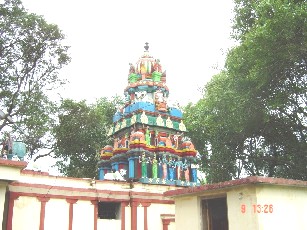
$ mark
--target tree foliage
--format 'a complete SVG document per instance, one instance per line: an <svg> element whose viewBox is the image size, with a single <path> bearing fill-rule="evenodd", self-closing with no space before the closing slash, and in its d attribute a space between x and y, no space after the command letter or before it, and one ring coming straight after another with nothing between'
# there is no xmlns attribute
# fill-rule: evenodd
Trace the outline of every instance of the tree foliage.
<svg viewBox="0 0 307 230"><path fill-rule="evenodd" d="M57 26L46 22L44 18L35 14L27 12L19 0L5 0L4 4L0 4L0 83L1 87L0 92L0 107L4 113L4 117L0 121L0 131L10 126L17 137L26 143L30 151L30 157L36 154L38 149L50 147L51 140L50 129L54 123L54 117L52 117L56 110L56 105L48 97L48 93L61 85L65 82L58 77L58 71L65 65L69 63L70 59L67 53L68 47L61 44L64 38L64 36Z"/></svg>
<svg viewBox="0 0 307 230"><path fill-rule="evenodd" d="M67 176L78 177L85 178L83 177L94 178L97 174L97 165L99 158L97 154L101 148L108 144L112 144L112 138L107 135L112 123L112 117L115 112L117 104L120 103L120 99L116 97L111 100L106 98L102 98L95 103L89 105L84 101L77 102L67 99L63 101L60 107L59 118L59 124L55 127L54 132L56 139L56 150L55 154L59 159L57 165L61 173Z"/></svg>
<svg viewBox="0 0 307 230"><path fill-rule="evenodd" d="M195 145L204 154L204 169L208 173L209 181L215 182L223 180L228 177L237 178L247 175L262 175L306 180L307 152L306 138L307 132L307 41L307 3L303 1L279 1L261 0L255 1L235 0L234 36L240 44L232 49L227 54L225 69L217 75L205 86L203 98L195 105L189 105L186 109L186 116L188 127L191 131L191 137L197 140Z"/></svg>

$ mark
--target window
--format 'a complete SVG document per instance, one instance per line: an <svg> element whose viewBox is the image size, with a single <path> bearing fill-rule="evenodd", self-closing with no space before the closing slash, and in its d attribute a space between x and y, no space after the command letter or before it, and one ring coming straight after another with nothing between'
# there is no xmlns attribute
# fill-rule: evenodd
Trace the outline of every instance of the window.
<svg viewBox="0 0 307 230"><path fill-rule="evenodd" d="M121 203L119 202L99 202L98 205L98 217L101 219L120 219L121 209Z"/></svg>

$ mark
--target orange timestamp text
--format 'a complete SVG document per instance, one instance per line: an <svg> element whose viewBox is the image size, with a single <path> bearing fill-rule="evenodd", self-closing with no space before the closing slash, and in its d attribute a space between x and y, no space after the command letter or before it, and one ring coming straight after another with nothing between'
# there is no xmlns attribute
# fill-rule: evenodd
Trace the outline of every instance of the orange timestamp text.
<svg viewBox="0 0 307 230"><path fill-rule="evenodd" d="M254 214L267 213L273 213L273 205L271 204L262 204L264 205L258 204L254 204L250 206L248 206L244 204L242 204L241 207L241 213L243 213L243 214L247 212L247 211L251 209Z"/></svg>

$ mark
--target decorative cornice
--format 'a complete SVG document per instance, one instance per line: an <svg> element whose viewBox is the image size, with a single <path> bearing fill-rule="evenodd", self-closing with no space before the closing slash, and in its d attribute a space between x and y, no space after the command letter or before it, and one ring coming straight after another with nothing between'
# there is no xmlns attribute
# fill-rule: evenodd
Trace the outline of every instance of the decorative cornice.
<svg viewBox="0 0 307 230"><path fill-rule="evenodd" d="M0 166L5 166L14 167L18 168L23 169L27 167L28 163L24 161L16 161L5 159L0 159Z"/></svg>

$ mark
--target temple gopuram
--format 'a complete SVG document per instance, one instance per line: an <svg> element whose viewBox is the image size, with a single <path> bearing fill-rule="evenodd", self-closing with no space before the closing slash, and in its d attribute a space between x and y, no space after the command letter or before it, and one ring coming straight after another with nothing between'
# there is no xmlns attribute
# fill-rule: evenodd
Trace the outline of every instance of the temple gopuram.
<svg viewBox="0 0 307 230"><path fill-rule="evenodd" d="M128 84L124 91L125 101L125 105L116 112L113 117L113 125L108 134L114 138L114 142L113 146L108 145L101 149L99 165L99 180L107 179L107 175L113 172L120 172L125 180L137 181L148 184L162 184L181 186L195 186L199 185L197 178L198 159L196 156L197 152L193 144L189 138L185 136L187 131L182 119L182 111L177 107L168 105L169 89L166 83L166 71L163 70L159 59L156 59L149 54L149 48L148 43L145 43L145 49L144 53L134 65L130 63L128 78Z"/></svg>

